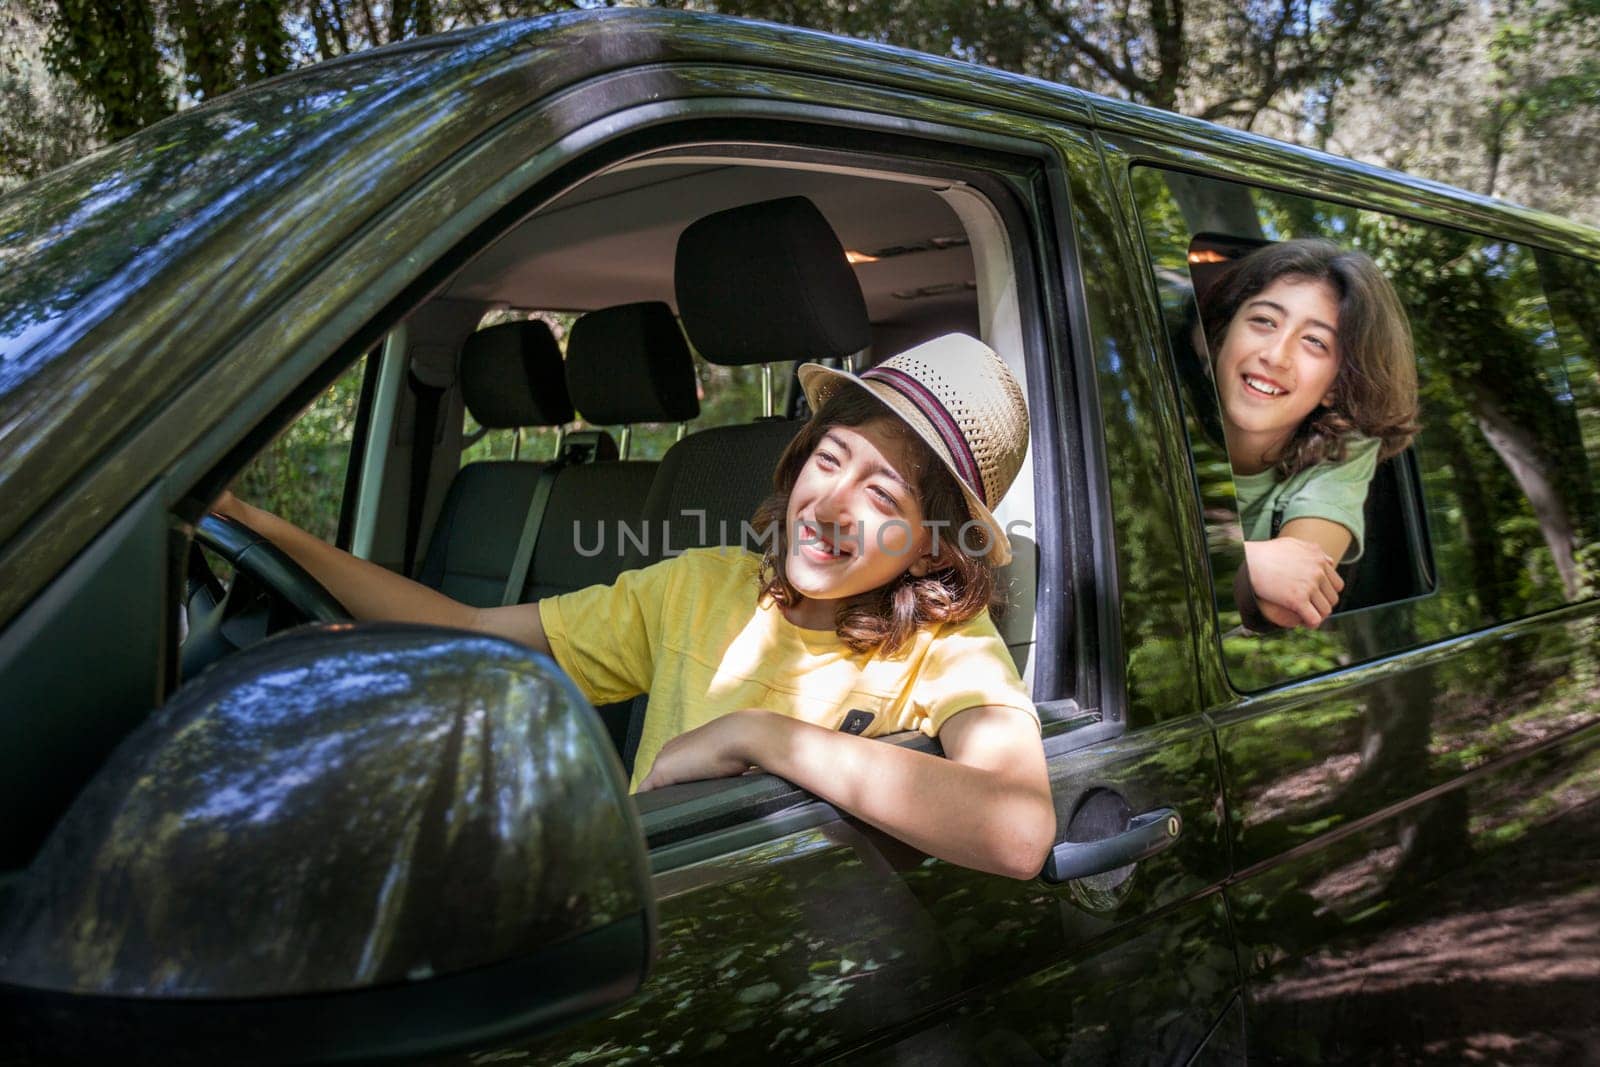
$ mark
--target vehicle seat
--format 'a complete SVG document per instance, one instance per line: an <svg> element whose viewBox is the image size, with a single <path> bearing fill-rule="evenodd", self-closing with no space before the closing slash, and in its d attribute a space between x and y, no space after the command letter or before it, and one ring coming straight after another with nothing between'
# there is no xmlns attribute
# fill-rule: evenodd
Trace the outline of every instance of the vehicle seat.
<svg viewBox="0 0 1600 1067"><path fill-rule="evenodd" d="M700 413L692 353L668 305L662 302L644 302L595 311L577 319L567 340L566 383L573 404L587 422L607 425L690 421ZM642 505L660 468L659 462L611 459L562 467L552 487L523 600L533 600L597 584L610 584L627 566L619 526L639 527Z"/></svg>
<svg viewBox="0 0 1600 1067"><path fill-rule="evenodd" d="M500 605L524 523L544 462L500 460L469 463L455 475L445 497L417 580L465 603L479 607ZM492 429L561 426L573 420L574 409L568 394L560 349L548 326L540 320L501 324L473 333L464 344L460 355L459 379L466 408L482 426Z"/></svg>
<svg viewBox="0 0 1600 1067"><path fill-rule="evenodd" d="M690 341L705 359L720 366L741 366L788 360L842 359L868 347L870 328L864 297L838 237L816 206L801 196L746 205L709 215L690 225L680 237L675 258L675 285L680 317ZM749 425L720 427L695 433L676 443L663 459L645 503L643 517L653 538L645 552L632 552L634 566L664 557L664 544L674 550L721 543L739 544L741 526L772 491L772 474L782 453L802 424L799 420L763 419ZM622 754L631 774L643 724L646 697L633 700Z"/></svg>
<svg viewBox="0 0 1600 1067"><path fill-rule="evenodd" d="M690 341L706 360L725 367L793 360L840 359L865 349L871 341L865 301L840 241L820 211L805 197L791 197L742 206L706 216L689 226L680 237L675 258L675 287L681 321ZM741 526L772 491L772 474L783 451L803 423L798 420L776 418L700 431L675 444L666 454L646 500L643 516L652 539L645 550L632 549L633 565L643 565L680 549L739 542Z"/></svg>

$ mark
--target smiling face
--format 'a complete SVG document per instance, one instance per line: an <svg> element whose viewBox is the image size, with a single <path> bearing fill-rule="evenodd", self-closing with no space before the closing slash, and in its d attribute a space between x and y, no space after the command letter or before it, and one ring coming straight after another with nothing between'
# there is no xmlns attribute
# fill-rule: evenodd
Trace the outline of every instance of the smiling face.
<svg viewBox="0 0 1600 1067"><path fill-rule="evenodd" d="M790 535L785 564L786 578L805 599L786 613L792 622L816 629L832 628L835 603L883 587L909 569L926 572L930 539L918 494L917 445L892 420L876 419L858 426L829 426L805 462L788 497L786 528Z"/></svg>
<svg viewBox="0 0 1600 1067"><path fill-rule="evenodd" d="M1272 465L1308 415L1331 400L1331 392L1342 362L1338 342L1339 300L1329 283L1292 276L1280 277L1243 302L1231 320L1216 358L1216 379L1230 459L1238 474L1258 473Z"/></svg>

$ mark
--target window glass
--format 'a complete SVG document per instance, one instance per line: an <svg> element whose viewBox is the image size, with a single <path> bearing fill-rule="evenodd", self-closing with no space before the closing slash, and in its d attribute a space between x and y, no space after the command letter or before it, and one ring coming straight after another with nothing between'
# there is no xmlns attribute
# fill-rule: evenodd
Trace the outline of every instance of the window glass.
<svg viewBox="0 0 1600 1067"><path fill-rule="evenodd" d="M1589 595L1593 545L1600 530L1590 466L1600 439L1600 386L1595 371L1593 281L1581 281L1587 265L1503 241L1299 196L1147 168L1134 168L1134 188L1186 421L1207 528L1227 663L1235 685L1252 690L1546 609ZM1366 253L1393 284L1415 340L1420 429L1411 448L1379 467L1366 499L1366 553L1345 568L1345 602L1319 629L1262 630L1247 628L1233 591L1244 552L1236 473L1222 439L1222 409L1210 370L1213 357L1197 324L1210 287L1241 258L1264 244L1305 237L1323 238Z"/></svg>
<svg viewBox="0 0 1600 1067"><path fill-rule="evenodd" d="M1537 255L1543 287L1546 292L1555 331L1561 380L1570 396L1577 423L1577 430L1591 475L1600 465L1600 364L1600 264L1540 251ZM1575 553L1576 577L1586 595L1593 595L1600 566L1600 548L1595 540L1578 546ZM1594 493L1592 478L1580 489Z"/></svg>
<svg viewBox="0 0 1600 1067"><path fill-rule="evenodd" d="M366 364L365 355L322 392L294 421L244 468L234 486L237 495L290 521L332 544L335 538Z"/></svg>

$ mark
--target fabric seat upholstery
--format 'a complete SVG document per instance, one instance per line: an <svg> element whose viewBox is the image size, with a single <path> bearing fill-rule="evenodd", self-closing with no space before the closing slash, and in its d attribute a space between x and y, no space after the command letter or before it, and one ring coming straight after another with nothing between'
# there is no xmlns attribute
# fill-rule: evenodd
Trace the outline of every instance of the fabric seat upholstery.
<svg viewBox="0 0 1600 1067"><path fill-rule="evenodd" d="M693 358L670 307L662 302L644 302L590 312L575 323L567 341L566 378L573 404L588 422L608 425L689 421L700 413ZM563 467L554 481L523 599L532 600L614 580L630 563L622 550L618 526L639 527L643 504L658 472L659 462L622 459Z"/></svg>
<svg viewBox="0 0 1600 1067"><path fill-rule="evenodd" d="M675 289L683 327L694 347L710 362L731 367L791 360L841 359L870 345L870 325L864 297L837 235L814 204L800 196L741 206L707 216L688 226L680 238L675 259ZM643 516L653 538L647 550L630 552L636 566L652 562L671 550L721 543L726 529L728 542L739 544L740 524L751 519L756 506L772 491L776 462L802 424L797 421L774 419L698 432L675 444L664 457L645 505ZM630 774L643 724L646 698L633 700L623 755Z"/></svg>
<svg viewBox="0 0 1600 1067"><path fill-rule="evenodd" d="M478 607L499 605L543 462L485 461L463 466L449 486L417 580L465 603ZM573 420L574 410L568 394L560 349L548 326L539 320L501 324L474 333L462 347L458 375L465 405L481 425L492 429L561 426Z"/></svg>

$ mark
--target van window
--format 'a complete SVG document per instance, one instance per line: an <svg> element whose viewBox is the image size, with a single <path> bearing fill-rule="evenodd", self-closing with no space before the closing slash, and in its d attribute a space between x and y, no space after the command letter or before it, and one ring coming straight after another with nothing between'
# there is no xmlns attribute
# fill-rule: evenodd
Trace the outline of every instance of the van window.
<svg viewBox="0 0 1600 1067"><path fill-rule="evenodd" d="M1596 376L1593 265L1517 244L1340 204L1186 174L1136 167L1131 177L1162 311L1167 345L1185 416L1211 552L1211 566L1230 679L1250 691L1542 611L1591 595L1591 548L1600 530L1592 472L1600 440L1600 383ZM1421 423L1412 447L1380 465L1367 491L1364 553L1342 569L1348 586L1336 611L1318 630L1248 626L1234 592L1244 548L1236 476L1223 445L1221 406L1210 374L1211 355L1196 322L1209 286L1238 259L1264 244L1302 237L1320 237L1368 253L1393 284L1414 334Z"/></svg>
<svg viewBox="0 0 1600 1067"><path fill-rule="evenodd" d="M1590 475L1600 466L1600 389L1600 302L1600 264L1538 250L1536 256L1553 323L1560 378L1569 394ZM1592 584L1600 559L1593 553L1586 557L1580 545L1577 562L1578 580Z"/></svg>
<svg viewBox="0 0 1600 1067"><path fill-rule="evenodd" d="M345 486L367 358L363 356L312 401L299 418L280 434L241 471L233 487L239 495L287 519L323 539L333 543L339 524L341 499Z"/></svg>

